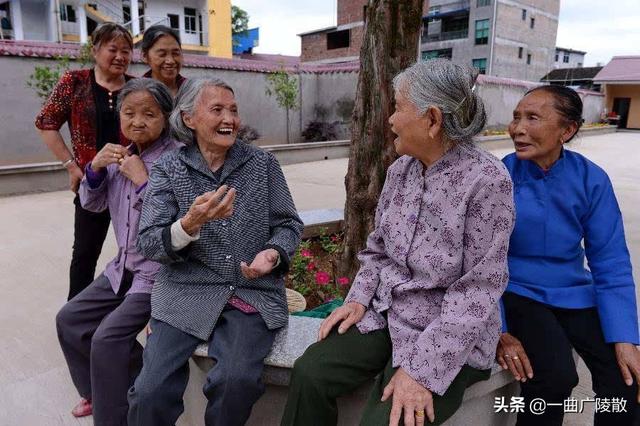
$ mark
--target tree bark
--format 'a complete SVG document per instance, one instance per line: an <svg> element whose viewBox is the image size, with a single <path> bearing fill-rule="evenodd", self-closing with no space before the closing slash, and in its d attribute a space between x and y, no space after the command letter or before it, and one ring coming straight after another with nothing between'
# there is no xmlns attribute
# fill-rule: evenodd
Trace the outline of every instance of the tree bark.
<svg viewBox="0 0 640 426"><path fill-rule="evenodd" d="M344 236L344 250L342 254L340 269L341 275L353 278L360 267L356 255L364 247L369 233L373 230L375 210L384 182L387 168L397 157L393 144L394 136L387 121L394 109L392 79L399 72L417 61L424 0L370 0L366 9L364 36L360 56L360 68L351 131L352 136L348 169L345 179L346 193Z"/></svg>

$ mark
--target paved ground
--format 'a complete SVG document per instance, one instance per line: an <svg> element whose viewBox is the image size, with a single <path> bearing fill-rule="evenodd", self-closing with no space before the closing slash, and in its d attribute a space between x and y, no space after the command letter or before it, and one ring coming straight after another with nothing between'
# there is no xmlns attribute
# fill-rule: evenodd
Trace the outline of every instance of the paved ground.
<svg viewBox="0 0 640 426"><path fill-rule="evenodd" d="M71 383L55 336L54 319L56 312L64 302L67 290L67 274L72 241L72 193L56 192L4 198L0 198L0 278L0 326L2 341L0 348L0 424L9 426L36 425L91 425L90 419L76 420L68 413L78 398ZM637 171L640 158L640 133L620 133L586 138L575 142L571 148L583 153L606 169L611 176L624 214L627 239L634 261L636 283L640 277L640 214L640 175ZM345 200L343 180L346 171L347 159L301 164L284 167L297 207L301 210L324 208L342 208ZM592 395L587 375L582 370L580 387L575 391L578 398ZM101 268L115 253L114 238L110 235L98 268ZM591 423L591 413L570 417L565 420L565 425L585 425ZM510 151L503 146L491 146L491 151L500 156Z"/></svg>

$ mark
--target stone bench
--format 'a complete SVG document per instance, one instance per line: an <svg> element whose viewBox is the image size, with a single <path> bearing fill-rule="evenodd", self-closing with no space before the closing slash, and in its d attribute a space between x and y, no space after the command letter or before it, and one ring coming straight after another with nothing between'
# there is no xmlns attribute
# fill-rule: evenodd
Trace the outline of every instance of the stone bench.
<svg viewBox="0 0 640 426"><path fill-rule="evenodd" d="M296 359L303 354L307 347L317 340L317 333L322 320L314 318L290 316L289 325L278 332L271 351L265 360L265 368L263 379L266 385L266 392L255 405L247 425L252 426L264 426L279 425L286 400L291 369ZM465 394L462 406L455 415L446 422L447 426L508 426L515 424L515 414L494 413L494 401L496 397L505 397L507 401L518 392L518 385L508 371L504 371L496 365L489 380L477 383L468 388ZM185 395L185 412L177 424L183 426L197 426L204 425L203 419L206 403L206 399L202 393L207 371L213 366L213 361L207 357L207 346L203 343L197 349L190 363L190 379ZM362 387L352 394L339 399L339 425L343 426L358 425L361 413L368 396L371 385Z"/></svg>

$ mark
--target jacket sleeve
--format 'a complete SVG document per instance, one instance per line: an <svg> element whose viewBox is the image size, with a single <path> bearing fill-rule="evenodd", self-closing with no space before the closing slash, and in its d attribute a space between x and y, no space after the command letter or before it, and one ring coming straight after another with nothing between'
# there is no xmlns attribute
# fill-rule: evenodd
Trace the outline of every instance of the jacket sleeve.
<svg viewBox="0 0 640 426"><path fill-rule="evenodd" d="M595 286L597 307L606 343L624 342L639 345L635 286L633 279L630 258L625 239L622 217L611 182L605 174L601 180L591 188L589 212L583 220L585 253Z"/></svg>
<svg viewBox="0 0 640 426"><path fill-rule="evenodd" d="M367 307L375 294L379 284L379 276L380 272L384 267L389 265L393 261L386 255L383 234L383 230L381 226L381 217L390 204L395 183L394 181L393 166L388 169L384 185L377 204L374 221L374 229L367 239L366 246L358 255L358 259L360 262L360 267L348 294L345 299L345 304L351 302L356 302Z"/></svg>
<svg viewBox="0 0 640 426"><path fill-rule="evenodd" d="M54 88L51 94L36 118L35 123L36 127L41 130L58 130L62 127L64 123L68 121L71 113L71 106L74 83L74 78L72 72L66 71Z"/></svg>
<svg viewBox="0 0 640 426"><path fill-rule="evenodd" d="M293 256L300 242L304 225L297 212L285 178L281 168L276 159L273 155L269 155L268 173L269 187L269 206L270 238L264 248L272 248L278 251L280 255L280 264L275 268L273 272L280 275L286 273L289 268L290 260Z"/></svg>
<svg viewBox="0 0 640 426"><path fill-rule="evenodd" d="M137 245L138 251L147 259L167 264L184 260L184 256L188 247L177 252L173 250L171 243L171 225L178 219L179 211L178 203L175 197L170 177L162 166L162 161L152 166L149 179L145 189L145 194L140 217Z"/></svg>
<svg viewBox="0 0 640 426"><path fill-rule="evenodd" d="M400 365L411 377L436 394L443 395L466 362L481 333L485 332L491 319L499 316L499 300L508 282L507 250L514 221L514 209L511 179L507 175L483 184L470 200L467 209L464 228L463 254L464 258L462 275L446 289L440 315L421 333L411 353ZM496 337L500 330L495 329Z"/></svg>

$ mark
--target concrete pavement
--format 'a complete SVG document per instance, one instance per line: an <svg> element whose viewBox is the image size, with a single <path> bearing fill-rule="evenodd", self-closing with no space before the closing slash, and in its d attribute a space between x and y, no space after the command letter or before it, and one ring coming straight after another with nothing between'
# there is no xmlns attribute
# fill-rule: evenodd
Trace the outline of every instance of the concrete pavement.
<svg viewBox="0 0 640 426"><path fill-rule="evenodd" d="M69 192L56 192L0 198L0 295L0 366L0 424L9 426L28 425L91 425L91 419L75 419L68 413L78 398L72 385L56 338L54 322L55 315L65 300L68 283L68 266L72 245L73 195ZM637 168L640 163L640 133L617 133L607 135L586 137L571 144L570 148L584 154L603 167L611 177L623 212L627 241L632 255L636 283L640 277L640 203L640 175ZM283 167L298 209L343 208L345 199L344 182L347 165L346 159L292 165ZM98 268L99 272L116 253L113 236L110 232ZM579 399L591 395L588 377L581 365L581 383L575 394ZM566 415L565 425L585 425L591 423L591 413L579 415ZM500 156L512 151L503 145L495 146L487 145L494 154Z"/></svg>

